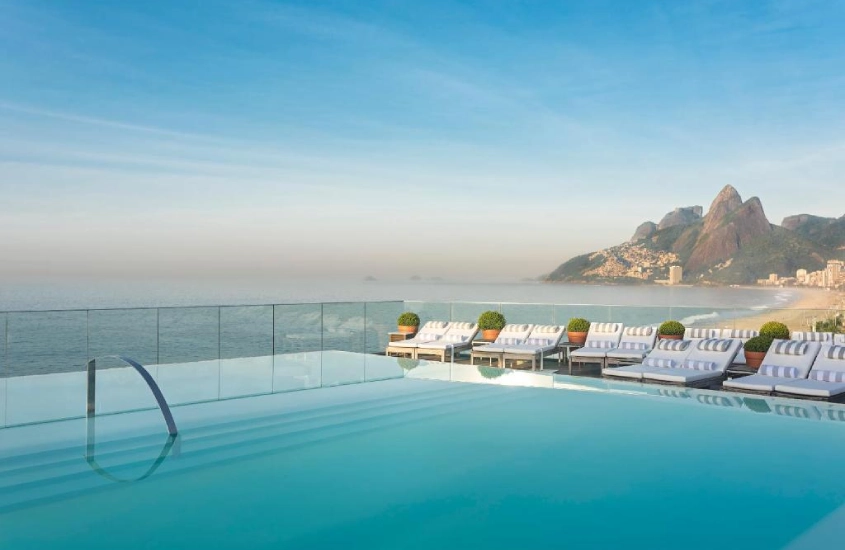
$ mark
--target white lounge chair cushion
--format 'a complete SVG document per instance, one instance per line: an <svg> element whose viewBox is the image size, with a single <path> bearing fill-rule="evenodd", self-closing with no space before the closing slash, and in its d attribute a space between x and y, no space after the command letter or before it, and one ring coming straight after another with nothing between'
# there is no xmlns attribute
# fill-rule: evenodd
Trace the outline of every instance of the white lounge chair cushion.
<svg viewBox="0 0 845 550"><path fill-rule="evenodd" d="M774 344L770 351L778 355L793 355L800 356L806 354L809 346L806 341L797 341L781 340Z"/></svg>
<svg viewBox="0 0 845 550"><path fill-rule="evenodd" d="M775 385L775 391L792 394L805 396L826 398L845 393L845 383L840 383L828 382L812 379L799 379L787 380L785 379Z"/></svg>
<svg viewBox="0 0 845 550"><path fill-rule="evenodd" d="M661 368L653 371L644 373L644 379L686 384L709 379L717 379L721 377L722 373L718 371L696 370L685 368Z"/></svg>
<svg viewBox="0 0 845 550"><path fill-rule="evenodd" d="M667 351L685 351L689 347L690 343L689 341L679 340L663 339L658 342L656 349Z"/></svg>
<svg viewBox="0 0 845 550"><path fill-rule="evenodd" d="M825 382L840 383L845 383L845 371L821 370L815 370L815 369L810 372L809 379Z"/></svg>
<svg viewBox="0 0 845 550"><path fill-rule="evenodd" d="M622 350L648 350L649 346L645 343L641 342L621 342L617 348L617 349Z"/></svg>
<svg viewBox="0 0 845 550"><path fill-rule="evenodd" d="M536 326L532 332L534 334L554 334L561 331L561 327L554 325L539 325L541 326Z"/></svg>
<svg viewBox="0 0 845 550"><path fill-rule="evenodd" d="M453 342L445 342L441 340L441 341L432 342L428 343L423 343L418 346L418 349L445 350L455 349L462 348L468 348L472 345L469 341Z"/></svg>
<svg viewBox="0 0 845 550"><path fill-rule="evenodd" d="M460 343L468 341L469 338L468 335L463 335L455 333L448 333L438 340L439 342L443 342Z"/></svg>
<svg viewBox="0 0 845 550"><path fill-rule="evenodd" d="M758 370L758 375L785 378L803 378L800 374L798 367L786 366L762 365Z"/></svg>
<svg viewBox="0 0 845 550"><path fill-rule="evenodd" d="M687 328L684 334L684 339L707 339L718 338L719 334L719 329L691 328Z"/></svg>
<svg viewBox="0 0 845 550"><path fill-rule="evenodd" d="M529 338L525 341L525 345L545 347L552 346L556 343L552 338L539 338L533 337Z"/></svg>
<svg viewBox="0 0 845 550"><path fill-rule="evenodd" d="M773 391L776 385L789 383L797 379L792 378L784 378L759 374L734 379L723 382L723 386L736 389L769 392Z"/></svg>
<svg viewBox="0 0 845 550"><path fill-rule="evenodd" d="M474 349L472 353L501 353L505 351L505 345L494 344L490 344L479 347Z"/></svg>
<svg viewBox="0 0 845 550"><path fill-rule="evenodd" d="M792 340L811 342L830 342L832 339L832 333L826 332L792 332Z"/></svg>
<svg viewBox="0 0 845 550"><path fill-rule="evenodd" d="M833 345L824 350L824 356L826 359L837 360L845 360L845 346L841 345Z"/></svg>
<svg viewBox="0 0 845 550"><path fill-rule="evenodd" d="M624 333L622 333L626 336L650 336L654 331L654 327L648 326L642 326L640 327L629 327L625 328Z"/></svg>
<svg viewBox="0 0 845 550"><path fill-rule="evenodd" d="M704 351L723 352L727 351L733 340L727 339L708 338L700 341L697 346L697 350Z"/></svg>
<svg viewBox="0 0 845 550"><path fill-rule="evenodd" d="M675 368L679 366L679 363L673 359L656 357L647 357L643 362L643 366L658 368Z"/></svg>
<svg viewBox="0 0 845 550"><path fill-rule="evenodd" d="M534 345L525 343L527 344L509 346L503 350L507 354L521 354L526 355L552 351L557 349L557 346L553 344L549 345Z"/></svg>
<svg viewBox="0 0 845 550"><path fill-rule="evenodd" d="M755 330L741 329L727 329L722 333L723 338L728 338L745 340L749 339L753 337L759 336L759 331Z"/></svg>
<svg viewBox="0 0 845 550"><path fill-rule="evenodd" d="M609 376L637 380L642 380L645 373L650 372L654 372L657 368L639 364L641 365L633 365L611 368L606 368L602 369L602 374Z"/></svg>
<svg viewBox="0 0 845 550"><path fill-rule="evenodd" d="M609 348L592 348L584 347L573 351L569 354L573 358L602 358L606 357L609 350Z"/></svg>
<svg viewBox="0 0 845 550"><path fill-rule="evenodd" d="M608 352L606 356L609 358L636 361L642 361L646 356L650 350L647 349L643 350L628 350L616 349Z"/></svg>
<svg viewBox="0 0 845 550"><path fill-rule="evenodd" d="M590 332L597 333L615 333L619 331L622 325L618 323L592 323L590 327Z"/></svg>
<svg viewBox="0 0 845 550"><path fill-rule="evenodd" d="M688 359L682 364L682 368L686 369L702 371L714 371L719 370L718 367L719 367L717 363L711 361L695 360L690 360Z"/></svg>
<svg viewBox="0 0 845 550"><path fill-rule="evenodd" d="M524 342L526 338L512 337L500 337L496 339L495 343L503 346L507 346L520 344Z"/></svg>

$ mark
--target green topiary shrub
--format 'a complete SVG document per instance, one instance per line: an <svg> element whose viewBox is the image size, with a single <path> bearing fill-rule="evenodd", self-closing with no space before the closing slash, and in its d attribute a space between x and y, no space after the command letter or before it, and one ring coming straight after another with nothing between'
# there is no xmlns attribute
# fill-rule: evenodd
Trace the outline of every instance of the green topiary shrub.
<svg viewBox="0 0 845 550"><path fill-rule="evenodd" d="M506 324L506 319L502 313L495 311L485 311L478 317L478 328L481 330L502 330Z"/></svg>
<svg viewBox="0 0 845 550"><path fill-rule="evenodd" d="M681 323L677 321L672 320L668 320L661 324L658 330L658 334L666 336L682 336L685 332L685 326Z"/></svg>
<svg viewBox="0 0 845 550"><path fill-rule="evenodd" d="M405 370L411 370L415 368L420 365L420 360L407 358L402 357L398 359L398 365Z"/></svg>
<svg viewBox="0 0 845 550"><path fill-rule="evenodd" d="M567 326L567 332L588 332L591 324L588 320L581 318L571 318Z"/></svg>
<svg viewBox="0 0 845 550"><path fill-rule="evenodd" d="M766 335L762 335L751 338L744 344L744 348L746 351L764 353L768 351L773 341L773 337Z"/></svg>
<svg viewBox="0 0 845 550"><path fill-rule="evenodd" d="M786 325L780 322L771 321L762 325L760 329L760 336L768 336L774 339L790 339L790 330Z"/></svg>
<svg viewBox="0 0 845 550"><path fill-rule="evenodd" d="M402 326L413 326L418 327L420 323L420 319L418 315L412 312L404 312L399 316L397 321L397 325Z"/></svg>
<svg viewBox="0 0 845 550"><path fill-rule="evenodd" d="M815 326L815 331L822 332L827 332L838 333L845 332L845 326L843 326L843 315L839 314L825 320L817 322Z"/></svg>

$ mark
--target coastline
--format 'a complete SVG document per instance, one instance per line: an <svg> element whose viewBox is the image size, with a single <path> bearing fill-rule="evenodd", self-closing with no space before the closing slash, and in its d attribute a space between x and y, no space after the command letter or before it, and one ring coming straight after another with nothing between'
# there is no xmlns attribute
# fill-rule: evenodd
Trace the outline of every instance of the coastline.
<svg viewBox="0 0 845 550"><path fill-rule="evenodd" d="M808 288L792 288L800 294L797 299L781 308L762 310L757 314L735 319L735 329L759 329L762 324L769 321L777 321L785 323L792 331L807 331L812 330L812 323L832 317L837 311L841 312L845 307L845 292L831 290Z"/></svg>

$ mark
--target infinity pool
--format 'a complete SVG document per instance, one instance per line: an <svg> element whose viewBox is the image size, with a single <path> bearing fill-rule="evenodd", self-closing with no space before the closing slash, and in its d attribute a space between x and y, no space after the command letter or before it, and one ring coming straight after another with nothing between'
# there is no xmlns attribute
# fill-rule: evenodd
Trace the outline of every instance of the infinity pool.
<svg viewBox="0 0 845 550"><path fill-rule="evenodd" d="M838 470L845 453L845 409L841 406L650 386L435 363L398 366L396 359L378 358L398 376L374 381L178 406L173 411L181 431L176 441L168 440L158 410L145 410L99 417L94 426L79 418L0 429L0 545L4 550L62 548L110 549L198 548L838 548L845 532L845 480Z"/></svg>

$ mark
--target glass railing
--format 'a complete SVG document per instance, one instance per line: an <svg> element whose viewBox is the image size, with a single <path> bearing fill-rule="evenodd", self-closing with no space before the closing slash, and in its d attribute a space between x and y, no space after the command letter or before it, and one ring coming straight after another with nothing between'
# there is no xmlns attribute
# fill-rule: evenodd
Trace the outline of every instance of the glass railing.
<svg viewBox="0 0 845 550"><path fill-rule="evenodd" d="M756 329L767 320L784 321L792 331L806 331L843 312L832 309L764 309L693 306L619 306L615 305L391 301L387 302L349 302L167 308L54 311L0 312L0 378L83 371L89 358L126 354L145 365L168 365L255 358L256 364L281 355L331 350L370 354L383 352L389 340L389 332L396 330L396 318L404 311L415 311L422 320L475 321L484 310L500 311L511 323L566 324L571 317L582 317L595 322L620 322L626 325L654 325L673 318L691 327ZM107 360L100 363L105 368L118 365Z"/></svg>

